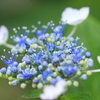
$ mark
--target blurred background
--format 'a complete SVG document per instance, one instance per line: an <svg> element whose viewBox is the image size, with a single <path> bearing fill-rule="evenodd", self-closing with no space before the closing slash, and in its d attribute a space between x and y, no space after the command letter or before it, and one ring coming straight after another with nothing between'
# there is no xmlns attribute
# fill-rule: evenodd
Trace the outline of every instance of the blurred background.
<svg viewBox="0 0 100 100"><path fill-rule="evenodd" d="M3 25L5 25L9 30L9 37L14 34L15 33L11 30L14 28L17 28L18 26L22 27L23 26L27 26L29 30L30 28L31 30L31 25L39 26L37 24L38 21L40 21L44 24L46 24L50 21L51 21L52 19L57 26L60 20L62 11L67 7L82 8L80 7L89 6L90 8L90 14L88 18L82 23L78 26L77 30L74 35L75 38L76 36L80 37L80 43L83 42L88 51L90 51L92 54L92 58L94 61L94 67L91 69L95 69L100 68L100 65L97 60L97 55L100 55L100 0L0 0L0 26ZM73 87L73 86L68 89L68 94L71 93L87 93L94 97L94 100L100 100L100 73L93 73L93 75L89 77L87 81L85 81L79 80L80 84L81 85L77 88ZM8 81L4 79L0 79L0 100L34 100L32 99L27 99L20 97L24 94L31 90L32 90L31 85L30 83L27 88L23 90L19 86L15 87L8 85ZM68 25L65 30L64 33L65 36L67 36L70 32L73 27ZM3 53L3 49L9 50L11 50L3 46L0 46L0 55L4 54ZM0 67L2 67L6 65L1 62L3 61L0 61ZM9 38L8 43L13 44L11 39Z"/></svg>

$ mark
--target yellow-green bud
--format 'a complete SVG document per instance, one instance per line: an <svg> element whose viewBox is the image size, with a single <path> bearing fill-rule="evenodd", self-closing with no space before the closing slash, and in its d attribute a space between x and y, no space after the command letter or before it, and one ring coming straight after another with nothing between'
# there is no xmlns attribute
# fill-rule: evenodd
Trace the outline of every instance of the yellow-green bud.
<svg viewBox="0 0 100 100"><path fill-rule="evenodd" d="M60 45L60 41L57 41L56 45Z"/></svg>
<svg viewBox="0 0 100 100"><path fill-rule="evenodd" d="M74 81L73 84L75 87L78 87L79 85L78 81Z"/></svg>
<svg viewBox="0 0 100 100"><path fill-rule="evenodd" d="M36 88L37 86L37 85L33 83L32 86L32 88Z"/></svg>
<svg viewBox="0 0 100 100"><path fill-rule="evenodd" d="M88 76L92 75L92 72L91 71L87 71L86 73Z"/></svg>
<svg viewBox="0 0 100 100"><path fill-rule="evenodd" d="M66 86L71 86L72 85L72 81L68 80L66 83Z"/></svg>
<svg viewBox="0 0 100 100"><path fill-rule="evenodd" d="M2 77L2 73L0 71L0 77Z"/></svg>
<svg viewBox="0 0 100 100"><path fill-rule="evenodd" d="M43 88L43 84L42 83L38 83L37 87L38 89L42 89Z"/></svg>
<svg viewBox="0 0 100 100"><path fill-rule="evenodd" d="M32 43L31 48L38 48L38 45L37 44L33 44Z"/></svg>
<svg viewBox="0 0 100 100"><path fill-rule="evenodd" d="M50 75L48 78L47 76L47 81L49 81L49 83L52 78Z"/></svg>
<svg viewBox="0 0 100 100"><path fill-rule="evenodd" d="M27 86L25 85L27 84L23 83L19 86L23 89Z"/></svg>
<svg viewBox="0 0 100 100"><path fill-rule="evenodd" d="M38 77L40 80L42 78L42 74L39 74Z"/></svg>
<svg viewBox="0 0 100 100"><path fill-rule="evenodd" d="M81 71L79 71L78 70L77 75L81 75Z"/></svg>
<svg viewBox="0 0 100 100"><path fill-rule="evenodd" d="M9 77L8 78L9 81L13 80L13 77L11 76Z"/></svg>
<svg viewBox="0 0 100 100"><path fill-rule="evenodd" d="M53 75L55 78L57 76L57 72L54 72Z"/></svg>
<svg viewBox="0 0 100 100"><path fill-rule="evenodd" d="M10 85L12 85L12 82L10 81L7 83Z"/></svg>

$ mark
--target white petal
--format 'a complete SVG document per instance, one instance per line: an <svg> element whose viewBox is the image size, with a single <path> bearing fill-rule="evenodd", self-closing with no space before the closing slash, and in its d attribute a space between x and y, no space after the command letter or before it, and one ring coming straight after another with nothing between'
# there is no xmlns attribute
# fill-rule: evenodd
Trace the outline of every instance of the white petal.
<svg viewBox="0 0 100 100"><path fill-rule="evenodd" d="M100 64L100 56L97 56L97 59Z"/></svg>
<svg viewBox="0 0 100 100"><path fill-rule="evenodd" d="M79 16L80 14L80 19L84 20L88 17L90 9L88 8L90 7L84 7L80 9L79 12L80 13Z"/></svg>
<svg viewBox="0 0 100 100"><path fill-rule="evenodd" d="M88 17L89 13L89 7L84 7L78 10L79 9L74 9L70 7L66 8L62 13L62 16L61 21L65 22L70 25L76 25L80 23L86 19Z"/></svg>
<svg viewBox="0 0 100 100"><path fill-rule="evenodd" d="M8 30L3 24L0 28L0 45L1 45L5 43L6 43L6 42L8 38Z"/></svg>
<svg viewBox="0 0 100 100"><path fill-rule="evenodd" d="M66 91L65 90L63 86L63 85L58 87L58 84L57 86L53 85L47 85L49 86L45 86L43 90L43 94L40 95L40 98L43 100L52 100L56 99L62 94ZM61 84L60 83L60 85L61 85Z"/></svg>

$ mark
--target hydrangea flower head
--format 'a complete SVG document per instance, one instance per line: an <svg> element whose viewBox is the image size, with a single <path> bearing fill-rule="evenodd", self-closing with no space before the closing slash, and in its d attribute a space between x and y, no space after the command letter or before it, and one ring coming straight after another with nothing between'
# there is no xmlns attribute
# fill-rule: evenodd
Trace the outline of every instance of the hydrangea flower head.
<svg viewBox="0 0 100 100"><path fill-rule="evenodd" d="M91 58L91 53L87 51L88 50L84 47L83 43L80 45L78 45L80 39L77 36L75 39L72 37L67 37L63 36L63 32L66 26L66 24L62 22L57 27L53 22L49 22L44 28L44 25L39 29L33 26L32 33L28 31L25 27L21 29L18 28L18 30L25 30L20 32L23 32L23 34L21 33L20 35L19 31L14 30L16 34L17 35L13 36L13 40L16 44L16 46L11 50L11 54L10 58L5 55L0 57L2 58L1 59L6 65L5 69L4 67L0 69L0 76L3 77L7 78L9 80L9 84L15 86L19 84L20 84L22 88L26 87L26 84L30 82L32 82L32 87L35 88L43 88L43 86L50 84L55 85L55 84L63 79L67 82L68 80L68 84L72 82L77 79L82 79L82 75L86 74L87 70L93 66L93 61ZM28 34L34 34L37 36L29 38ZM49 33L47 32L49 28L52 31ZM74 84L78 83L76 82L72 83ZM74 85L77 86L79 85Z"/></svg>

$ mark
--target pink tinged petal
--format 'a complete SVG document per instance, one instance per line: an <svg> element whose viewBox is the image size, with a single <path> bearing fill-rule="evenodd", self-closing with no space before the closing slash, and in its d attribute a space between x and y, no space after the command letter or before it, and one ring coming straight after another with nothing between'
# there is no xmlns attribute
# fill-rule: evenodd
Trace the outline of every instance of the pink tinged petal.
<svg viewBox="0 0 100 100"><path fill-rule="evenodd" d="M8 30L3 24L0 28L0 45L1 45L5 43L6 43L6 42L8 38Z"/></svg>
<svg viewBox="0 0 100 100"><path fill-rule="evenodd" d="M64 23L65 22L70 25L76 25L80 23L86 19L88 17L89 13L89 7L84 7L78 10L79 9L74 9L70 7L66 8L62 13L62 17L61 19Z"/></svg>
<svg viewBox="0 0 100 100"><path fill-rule="evenodd" d="M100 56L97 56L97 59L100 64Z"/></svg>

